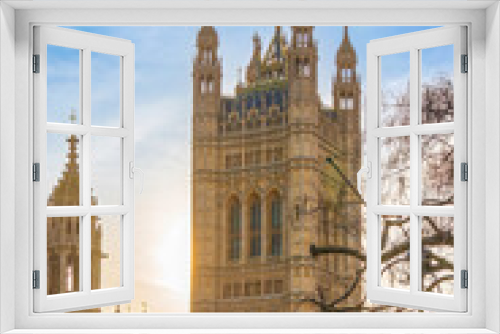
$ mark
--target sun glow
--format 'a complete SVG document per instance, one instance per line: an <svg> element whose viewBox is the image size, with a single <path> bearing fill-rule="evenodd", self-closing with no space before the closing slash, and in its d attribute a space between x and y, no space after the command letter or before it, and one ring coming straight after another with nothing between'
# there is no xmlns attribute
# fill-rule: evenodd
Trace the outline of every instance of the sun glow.
<svg viewBox="0 0 500 334"><path fill-rule="evenodd" d="M159 250L156 256L156 262L162 273L162 278L161 285L167 288L181 297L189 300L190 288L190 247L189 242L190 238L189 231L189 217L178 216L176 219L169 219L171 223L167 223L167 227L163 237L163 243L159 246Z"/></svg>

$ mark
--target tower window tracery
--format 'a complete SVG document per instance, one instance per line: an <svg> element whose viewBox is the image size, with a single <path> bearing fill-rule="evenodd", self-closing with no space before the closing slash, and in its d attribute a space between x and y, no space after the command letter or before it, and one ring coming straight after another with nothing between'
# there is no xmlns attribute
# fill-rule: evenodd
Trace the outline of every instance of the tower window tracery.
<svg viewBox="0 0 500 334"><path fill-rule="evenodd" d="M281 105L282 99L281 91L279 90L275 90L274 93L274 104L277 105Z"/></svg>
<svg viewBox="0 0 500 334"><path fill-rule="evenodd" d="M241 117L242 116L243 104L241 97L238 97L238 98L237 102L236 107L238 114Z"/></svg>
<svg viewBox="0 0 500 334"><path fill-rule="evenodd" d="M340 109L345 110L353 110L354 106L354 101L352 97L341 97L339 101L340 107Z"/></svg>
<svg viewBox="0 0 500 334"><path fill-rule="evenodd" d="M266 107L269 108L272 104L272 93L271 91L267 91L266 94Z"/></svg>
<svg viewBox="0 0 500 334"><path fill-rule="evenodd" d="M351 82L352 72L352 70L348 68L344 68L343 70L342 68L342 82Z"/></svg>
<svg viewBox="0 0 500 334"><path fill-rule="evenodd" d="M232 109L232 105L231 101L226 101L225 103L226 113L230 113Z"/></svg>
<svg viewBox="0 0 500 334"><path fill-rule="evenodd" d="M250 214L249 237L250 240L249 247L250 245L249 254L250 257L256 257L261 255L261 209L260 200L258 196L252 196L250 201L250 205L249 216Z"/></svg>
<svg viewBox="0 0 500 334"><path fill-rule="evenodd" d="M207 89L207 86L205 81L203 77L201 79L200 86L200 90L202 94L206 93Z"/></svg>
<svg viewBox="0 0 500 334"><path fill-rule="evenodd" d="M207 49L208 50L204 50L202 54L202 63L207 64L212 64L212 51Z"/></svg>
<svg viewBox="0 0 500 334"><path fill-rule="evenodd" d="M229 260L234 261L240 259L241 241L241 232L242 234L241 225L241 206L239 200L234 198L230 200L229 211L229 235L228 242L229 256Z"/></svg>
<svg viewBox="0 0 500 334"><path fill-rule="evenodd" d="M296 34L296 43L297 47L307 47L308 41L308 35L305 33L300 32Z"/></svg>
<svg viewBox="0 0 500 334"><path fill-rule="evenodd" d="M306 60L303 65L303 76L306 77L310 77L311 73L310 66L307 60Z"/></svg>
<svg viewBox="0 0 500 334"><path fill-rule="evenodd" d="M66 291L68 292L72 292L73 290L73 267L71 263L69 263L66 269Z"/></svg>
<svg viewBox="0 0 500 334"><path fill-rule="evenodd" d="M269 229L270 233L269 244L270 256L278 256L282 255L282 233L283 235L282 226L282 202L280 197L278 193L274 192L270 197L269 214L270 227Z"/></svg>
<svg viewBox="0 0 500 334"><path fill-rule="evenodd" d="M253 97L250 95L248 95L246 99L246 106L247 110L252 109L253 107Z"/></svg>
<svg viewBox="0 0 500 334"><path fill-rule="evenodd" d="M256 92L254 96L255 100L255 107L258 109L262 108L261 107L261 98L259 94L259 93Z"/></svg>

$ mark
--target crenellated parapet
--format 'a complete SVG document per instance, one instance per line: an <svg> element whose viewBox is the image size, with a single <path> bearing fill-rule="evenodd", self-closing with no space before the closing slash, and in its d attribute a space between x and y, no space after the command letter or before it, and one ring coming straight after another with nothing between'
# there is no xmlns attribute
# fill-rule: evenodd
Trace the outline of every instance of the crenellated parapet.
<svg viewBox="0 0 500 334"><path fill-rule="evenodd" d="M267 87L263 85L249 89L243 90L241 94L233 98L223 98L221 101L221 109L219 117L219 135L232 135L236 133L243 132L263 130L267 128L272 128L286 125L288 120L288 88L285 82L268 84Z"/></svg>

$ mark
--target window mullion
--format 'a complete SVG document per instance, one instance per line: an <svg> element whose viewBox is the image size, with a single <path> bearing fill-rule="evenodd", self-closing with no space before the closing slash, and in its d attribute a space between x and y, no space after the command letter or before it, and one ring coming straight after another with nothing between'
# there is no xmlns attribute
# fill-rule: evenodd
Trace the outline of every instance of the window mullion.
<svg viewBox="0 0 500 334"><path fill-rule="evenodd" d="M94 126L71 124L51 123L47 123L46 128L47 132L51 133L55 133L73 135L78 135L82 136L88 133L97 136L120 137L126 137L130 135L131 131L127 129L121 128L115 128L99 126Z"/></svg>
<svg viewBox="0 0 500 334"><path fill-rule="evenodd" d="M90 128L87 126L76 124L54 123L47 123L46 128L47 132L50 133L54 133L71 135L75 135L82 136L89 132Z"/></svg>
<svg viewBox="0 0 500 334"><path fill-rule="evenodd" d="M91 288L91 280L92 276L91 265L91 221L90 206L92 205L91 188L91 136L90 131L83 135L82 155L81 162L81 185L80 189L83 206L88 209L82 220L82 231L81 235L82 241L80 245L80 251L83 256L79 256L82 263L80 274L83 276L80 282L83 282L83 291L90 294ZM87 48L83 51L81 71L81 99L82 121L83 126L89 129L91 125L91 50Z"/></svg>
<svg viewBox="0 0 500 334"><path fill-rule="evenodd" d="M418 125L419 95L419 53L418 49L412 48L410 52L410 126L412 130L410 136L410 204L411 208L410 223L410 289L411 293L417 293L420 274L420 250L419 241L420 237L419 218L414 211L419 203L419 195L420 191L419 178L420 160L419 151L419 140L418 135L414 133L414 129Z"/></svg>
<svg viewBox="0 0 500 334"><path fill-rule="evenodd" d="M81 81L81 99L82 121L83 126L89 129L91 125L91 50L87 48L83 50L83 59ZM81 164L82 168L81 177L81 185L80 189L81 193L82 203L84 207L90 207L91 203L91 164L90 157L91 147L90 149L91 137L90 132L88 132L83 135L82 155Z"/></svg>
<svg viewBox="0 0 500 334"><path fill-rule="evenodd" d="M72 217L77 216L82 217L88 213L90 209L90 207L82 206L48 206L46 209L46 216L49 217Z"/></svg>
<svg viewBox="0 0 500 334"><path fill-rule="evenodd" d="M82 242L80 246L82 256L80 256L80 260L82 265L80 272L80 282L83 282L83 287L82 291L86 293L90 293L91 289L91 280L92 276L91 265L91 215L87 214L83 217L82 221L81 242Z"/></svg>

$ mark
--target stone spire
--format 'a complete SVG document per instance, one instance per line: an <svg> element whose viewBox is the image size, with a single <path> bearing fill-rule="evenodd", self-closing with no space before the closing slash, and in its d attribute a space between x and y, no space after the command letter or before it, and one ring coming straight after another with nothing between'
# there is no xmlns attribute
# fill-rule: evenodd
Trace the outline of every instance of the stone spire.
<svg viewBox="0 0 500 334"><path fill-rule="evenodd" d="M79 183L80 179L79 172L79 164L78 160L79 156L79 138L75 135L71 135L67 140L68 146L67 161L62 175L58 180L51 192L48 201L48 206L76 206L80 205L80 194Z"/></svg>
<svg viewBox="0 0 500 334"><path fill-rule="evenodd" d="M253 84L260 80L261 74L261 41L260 37L256 31L253 37L253 52L252 57L249 64L246 69L246 80L247 84Z"/></svg>
<svg viewBox="0 0 500 334"><path fill-rule="evenodd" d="M260 55L261 51L261 41L260 37L256 31L253 37L254 55L254 56L259 55Z"/></svg>
<svg viewBox="0 0 500 334"><path fill-rule="evenodd" d="M348 27L344 25L343 30L343 38L340 46L336 53L337 66L341 65L341 68L351 68L355 67L356 63L356 53L348 35Z"/></svg>
<svg viewBox="0 0 500 334"><path fill-rule="evenodd" d="M262 61L261 75L264 79L271 80L281 80L286 79L287 75L287 65L288 61L287 57L288 51L288 47L287 42L285 38L282 34L280 25L275 27L274 35L271 41Z"/></svg>

